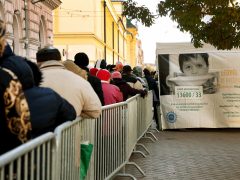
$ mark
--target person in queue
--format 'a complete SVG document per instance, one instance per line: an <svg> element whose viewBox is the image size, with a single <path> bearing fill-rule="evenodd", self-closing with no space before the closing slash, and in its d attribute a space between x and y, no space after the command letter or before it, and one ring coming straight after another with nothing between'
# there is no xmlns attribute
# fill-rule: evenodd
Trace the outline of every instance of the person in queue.
<svg viewBox="0 0 240 180"><path fill-rule="evenodd" d="M32 138L36 137L47 132L53 131L56 127L65 122L74 120L76 117L76 112L73 106L52 89L44 87L39 87L42 81L42 74L39 68L36 63L26 60L27 64L30 66L31 70L24 68L21 70L30 78L22 80L27 82L25 83L31 84L31 88L29 88L24 91L29 107L31 115L32 131Z"/></svg>
<svg viewBox="0 0 240 180"><path fill-rule="evenodd" d="M31 137L32 127L30 119L31 118L29 108L25 95L23 91L22 85L18 78L15 74L12 69L2 66L7 61L8 57L6 53L6 47L10 48L6 41L5 35L6 31L6 26L4 21L0 20L0 155L1 155L22 144L28 141Z"/></svg>
<svg viewBox="0 0 240 180"><path fill-rule="evenodd" d="M100 100L102 105L104 105L103 91L102 90L101 81L97 78L89 73L89 70L87 66L89 65L89 59L86 53L82 52L78 52L80 53L75 54L74 59L74 63L82 69L85 69L83 70L87 71L87 80L91 85L94 90L98 96Z"/></svg>
<svg viewBox="0 0 240 180"><path fill-rule="evenodd" d="M121 102L123 101L123 97L122 93L118 87L112 84L110 84L111 75L109 71L105 69L101 69L97 72L97 76L101 81L103 90L104 100L105 105L113 104L116 103Z"/></svg>
<svg viewBox="0 0 240 180"><path fill-rule="evenodd" d="M58 93L64 98L71 104L72 104L78 116L89 118L96 118L100 116L101 112L101 103L97 95L91 86L86 80L70 71L65 68L61 60L61 55L58 49L51 46L48 46L41 49L37 52L36 57L39 67L43 74L43 81L41 84L42 87L50 87Z"/></svg>
<svg viewBox="0 0 240 180"><path fill-rule="evenodd" d="M139 94L142 96L140 97L145 97L147 94L147 90L141 90L133 88L127 83L122 79L122 76L120 72L116 71L114 71L111 75L112 80L112 84L113 84L119 87L119 88L123 95L123 101L125 101L131 96L135 96L133 95Z"/></svg>

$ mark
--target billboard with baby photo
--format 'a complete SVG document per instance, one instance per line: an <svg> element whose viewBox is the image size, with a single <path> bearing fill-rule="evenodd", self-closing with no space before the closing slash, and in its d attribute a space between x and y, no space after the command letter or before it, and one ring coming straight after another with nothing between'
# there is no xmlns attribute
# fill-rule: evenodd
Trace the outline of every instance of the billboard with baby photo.
<svg viewBox="0 0 240 180"><path fill-rule="evenodd" d="M159 78L161 111L162 114L161 119L162 129L195 128L213 128L236 127L240 127L240 50L234 49L230 51L224 50L218 50L209 45L204 45L203 48L196 48L190 43L157 43L157 61Z"/></svg>

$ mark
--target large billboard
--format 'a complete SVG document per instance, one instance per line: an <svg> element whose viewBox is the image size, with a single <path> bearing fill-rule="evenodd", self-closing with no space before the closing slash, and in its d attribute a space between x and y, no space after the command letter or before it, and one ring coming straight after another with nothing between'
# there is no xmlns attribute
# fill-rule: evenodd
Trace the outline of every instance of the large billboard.
<svg viewBox="0 0 240 180"><path fill-rule="evenodd" d="M157 61L159 74L160 98L162 116L161 121L163 129L192 128L212 128L235 127L240 127L240 50L222 51L216 49L209 45L205 45L203 48L194 48L191 43L157 43Z"/></svg>

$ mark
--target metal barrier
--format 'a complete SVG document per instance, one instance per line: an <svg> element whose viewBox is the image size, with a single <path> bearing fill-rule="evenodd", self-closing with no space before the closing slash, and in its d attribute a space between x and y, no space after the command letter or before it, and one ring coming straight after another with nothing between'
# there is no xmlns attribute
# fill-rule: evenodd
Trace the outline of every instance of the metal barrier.
<svg viewBox="0 0 240 180"><path fill-rule="evenodd" d="M152 122L153 113L152 112L152 104L153 104L152 100L153 96L152 95L152 91L149 91L147 97L143 98L142 99L139 95L137 98L137 108L138 106L137 113L138 116L137 121L137 135L138 139L137 140L141 139L144 134L145 136L145 134L150 126L151 126Z"/></svg>
<svg viewBox="0 0 240 180"><path fill-rule="evenodd" d="M150 91L148 96L143 99L138 94L124 102L110 105L102 107L102 113L100 117L96 119L82 119L78 118L71 122L64 123L56 128L54 133L47 133L1 156L0 157L0 180L11 179L32 179L71 180L80 179L80 144L85 141L89 141L94 147L86 180L90 180L94 179L97 180L110 179L117 174L123 176L128 176L136 180L133 176L125 173L123 174L118 173L128 164L136 166L141 173L145 175L141 168L134 163L129 161L131 154L136 151L136 145L138 145L138 140L147 133L149 126L151 126L153 114L152 111L152 95Z"/></svg>
<svg viewBox="0 0 240 180"><path fill-rule="evenodd" d="M100 117L96 120L95 133L96 131L95 138L95 178L96 180L109 179L120 170L123 166L125 162L125 143L126 139L125 134L125 130L126 110L127 106L125 102L111 105L105 106L102 109L102 113Z"/></svg>
<svg viewBox="0 0 240 180"><path fill-rule="evenodd" d="M55 129L56 139L56 177L54 177L54 179L63 180L72 180L79 179L80 177L80 142L81 144L80 137L80 129L81 119L79 118L72 122L68 122L64 123Z"/></svg>
<svg viewBox="0 0 240 180"><path fill-rule="evenodd" d="M53 133L47 133L34 139L8 152L0 156L0 180L16 180L25 179L38 180L42 179L51 180L54 172L53 167L54 159L55 159L54 155L55 151L54 139L55 137Z"/></svg>
<svg viewBox="0 0 240 180"><path fill-rule="evenodd" d="M126 159L128 160L130 157L136 145L138 137L137 138L138 126L138 122L137 120L139 115L137 110L138 110L137 102L137 97L133 96L135 97L130 98L126 101L127 103L127 120L126 125L127 123L126 130L126 135L127 139L126 148Z"/></svg>

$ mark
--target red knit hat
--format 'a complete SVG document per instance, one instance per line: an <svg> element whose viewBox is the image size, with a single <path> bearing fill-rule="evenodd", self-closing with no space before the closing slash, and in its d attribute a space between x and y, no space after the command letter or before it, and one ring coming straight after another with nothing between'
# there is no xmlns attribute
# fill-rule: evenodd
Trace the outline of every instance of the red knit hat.
<svg viewBox="0 0 240 180"><path fill-rule="evenodd" d="M109 71L105 69L101 69L97 72L96 76L101 80L108 81L110 79L111 75Z"/></svg>
<svg viewBox="0 0 240 180"><path fill-rule="evenodd" d="M91 68L89 73L94 76L96 76L97 73L99 69L97 68Z"/></svg>
<svg viewBox="0 0 240 180"><path fill-rule="evenodd" d="M114 71L111 76L112 79L117 78L121 79L122 77L121 73L118 71Z"/></svg>

